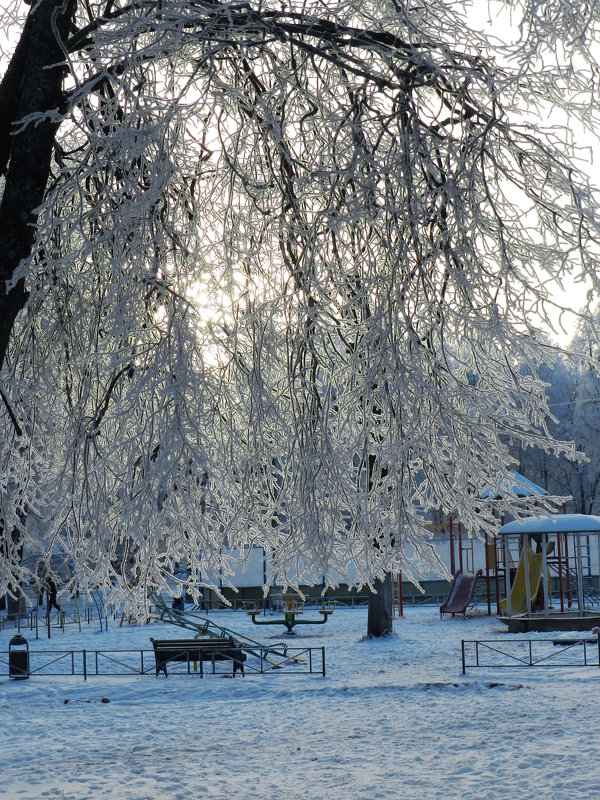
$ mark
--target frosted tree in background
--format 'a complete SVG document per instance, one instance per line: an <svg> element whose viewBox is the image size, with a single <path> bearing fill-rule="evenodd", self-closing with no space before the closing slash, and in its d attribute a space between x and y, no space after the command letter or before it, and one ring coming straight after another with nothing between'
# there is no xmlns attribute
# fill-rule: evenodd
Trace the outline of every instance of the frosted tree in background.
<svg viewBox="0 0 600 800"><path fill-rule="evenodd" d="M0 507L4 532L0 590L18 586L58 559L68 563L73 587L100 586L113 601L143 606L148 586L160 587L183 564L185 588L193 594L231 566L231 554L259 544L271 555L273 582L379 583L394 569L413 579L436 563L425 525L431 508L454 513L471 532L494 525L491 510L477 499L482 486L501 482L512 463L508 441L563 451L546 428L547 399L537 370L555 354L535 328L551 309L549 286L573 271L596 282L598 263L597 199L579 171L568 135L539 121L557 105L592 125L595 107L581 91L594 68L584 47L596 24L595 4L584 24L561 4L545 5L565 23L551 27L563 47L548 39L542 5L525 6L525 45L503 48L467 26L461 4L385 2L298 3L138 2L41 2L5 11L5 29L19 38L0 85L1 261L0 291L2 424ZM548 45L560 55L544 70L537 69ZM573 25L580 25L576 54L568 51ZM570 58L577 58L580 72L569 71Z"/></svg>
<svg viewBox="0 0 600 800"><path fill-rule="evenodd" d="M551 367L540 370L540 376L546 383L546 393L552 418L549 424L549 429L554 438L573 441L577 450L584 455L583 459L573 460L562 458L551 452L521 445L513 450L518 466L518 471L526 475L554 494L568 498L567 509L575 513L596 514L600 513L600 383L598 373L594 366L598 360L598 310L596 309L590 318L579 325L573 338L566 350L558 355Z"/></svg>
<svg viewBox="0 0 600 800"><path fill-rule="evenodd" d="M549 491L553 495L567 497L574 495L574 483L579 473L587 467L582 461L574 461L536 447L531 447L521 442L513 451L517 462L517 471ZM577 364L567 358L565 353L557 356L552 366L540 370L540 377L545 381L549 408L553 419L549 423L549 431L555 438L569 441L574 440L573 431L573 406L578 389L578 371ZM580 451L585 442L576 442L576 447Z"/></svg>
<svg viewBox="0 0 600 800"><path fill-rule="evenodd" d="M568 350L587 356L591 363L584 362L579 368L571 370L571 382L570 401L565 407L568 417L568 423L563 428L567 437L575 442L576 447L586 456L586 461L580 465L559 465L566 491L573 499L572 503L574 510L580 513L595 514L600 513L600 383L597 371L592 367L598 360L598 346L597 337L599 314L597 307L590 320L581 323Z"/></svg>

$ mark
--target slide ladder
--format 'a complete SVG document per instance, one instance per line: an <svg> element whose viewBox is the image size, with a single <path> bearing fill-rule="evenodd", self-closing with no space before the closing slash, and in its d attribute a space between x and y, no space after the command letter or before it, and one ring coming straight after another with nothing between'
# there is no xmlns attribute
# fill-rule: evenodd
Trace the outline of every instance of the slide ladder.
<svg viewBox="0 0 600 800"><path fill-rule="evenodd" d="M470 610L481 604L485 604L487 601L487 588L485 580L477 580L474 590L473 595L468 607ZM481 571L481 575L484 573Z"/></svg>
<svg viewBox="0 0 600 800"><path fill-rule="evenodd" d="M560 570L557 560L548 561L548 567L554 574L559 575L562 573L563 580L571 587L571 591L577 593L578 580L577 571L569 567L568 568L564 562ZM600 606L600 592L594 586L588 577L582 575L582 581L584 597L582 603L586 602L593 606Z"/></svg>

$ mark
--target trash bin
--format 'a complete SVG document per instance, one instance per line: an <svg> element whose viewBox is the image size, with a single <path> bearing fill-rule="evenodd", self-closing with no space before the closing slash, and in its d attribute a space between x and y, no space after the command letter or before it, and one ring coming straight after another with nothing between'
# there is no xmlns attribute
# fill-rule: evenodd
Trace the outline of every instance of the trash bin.
<svg viewBox="0 0 600 800"><path fill-rule="evenodd" d="M16 679L25 679L30 677L29 650L29 646L27 641L22 635L16 635L9 641L9 677Z"/></svg>

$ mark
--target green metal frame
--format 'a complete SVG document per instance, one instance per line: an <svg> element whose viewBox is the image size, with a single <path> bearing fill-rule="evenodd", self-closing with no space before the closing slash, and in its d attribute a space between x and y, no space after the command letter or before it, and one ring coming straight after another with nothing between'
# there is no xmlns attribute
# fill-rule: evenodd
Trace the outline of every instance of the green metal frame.
<svg viewBox="0 0 600 800"><path fill-rule="evenodd" d="M333 608L326 608L324 603L318 613L322 614L322 619L296 619L303 611L297 609L296 599L288 595L284 595L285 606L282 608L283 618L258 620L255 618L261 613L261 609L255 604L246 607L246 612L252 619L253 624L258 625L284 625L290 634L294 633L293 628L297 625L316 625L325 624L333 611Z"/></svg>

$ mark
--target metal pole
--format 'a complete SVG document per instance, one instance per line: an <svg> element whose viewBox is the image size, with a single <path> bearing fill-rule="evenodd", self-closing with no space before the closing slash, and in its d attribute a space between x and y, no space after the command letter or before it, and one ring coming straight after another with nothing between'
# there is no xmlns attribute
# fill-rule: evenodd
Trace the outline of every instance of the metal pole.
<svg viewBox="0 0 600 800"><path fill-rule="evenodd" d="M508 540L508 536L504 535L504 547L505 569L505 582L507 605L507 616L512 617L511 594L510 565L510 556Z"/></svg>
<svg viewBox="0 0 600 800"><path fill-rule="evenodd" d="M453 577L454 576L455 570L455 559L453 537L453 521L451 516L449 519L449 529L450 531L449 536L450 558L450 571Z"/></svg>
<svg viewBox="0 0 600 800"><path fill-rule="evenodd" d="M402 574L401 570L398 574L398 599L399 613L399 617L403 617L403 597ZM599 539L600 542L600 536Z"/></svg>
<svg viewBox="0 0 600 800"><path fill-rule="evenodd" d="M575 535L576 553L577 577L578 607L581 616L583 616L585 607L583 591L583 570L581 548L581 533L577 532Z"/></svg>
<svg viewBox="0 0 600 800"><path fill-rule="evenodd" d="M465 641L461 639L462 660L462 674L465 674L466 669L465 660ZM599 640L600 642L600 638L599 636Z"/></svg>
<svg viewBox="0 0 600 800"><path fill-rule="evenodd" d="M494 569L495 573L496 602L497 614L500 615L500 583L499 568L500 564L498 550L498 542L496 536L494 536L495 559L494 563L495 565Z"/></svg>
<svg viewBox="0 0 600 800"><path fill-rule="evenodd" d="M530 544L529 537L525 537L522 541L522 556L524 559L525 581L525 585L527 608L527 615L531 617L532 611L532 603L530 581L530 566L529 562Z"/></svg>
<svg viewBox="0 0 600 800"><path fill-rule="evenodd" d="M489 539L487 530L484 535L485 561L486 587L487 604L488 612L488 616L491 616L491 607L490 584L490 574L489 551Z"/></svg>
<svg viewBox="0 0 600 800"><path fill-rule="evenodd" d="M87 680L87 654L85 648L82 652L83 658L83 672L84 680Z"/></svg>
<svg viewBox="0 0 600 800"><path fill-rule="evenodd" d="M597 533L598 554L598 587L600 591L600 535L598 534Z"/></svg>
<svg viewBox="0 0 600 800"><path fill-rule="evenodd" d="M550 608L550 598L548 580L547 555L548 543L548 534L544 532L542 539L543 552L542 565L543 572L542 576L542 580L544 599L544 611Z"/></svg>
<svg viewBox="0 0 600 800"><path fill-rule="evenodd" d="M562 614L565 610L564 605L564 598L563 575L562 547L562 534L558 532L557 537L557 544L558 564L559 584L560 604L560 608Z"/></svg>
<svg viewBox="0 0 600 800"><path fill-rule="evenodd" d="M565 555L565 564L566 586L567 604L568 608L572 608L572 597L570 583L569 547L568 544L568 533L564 533Z"/></svg>

